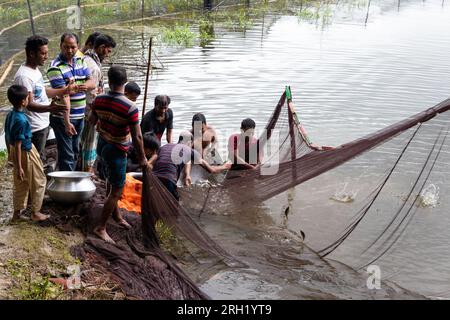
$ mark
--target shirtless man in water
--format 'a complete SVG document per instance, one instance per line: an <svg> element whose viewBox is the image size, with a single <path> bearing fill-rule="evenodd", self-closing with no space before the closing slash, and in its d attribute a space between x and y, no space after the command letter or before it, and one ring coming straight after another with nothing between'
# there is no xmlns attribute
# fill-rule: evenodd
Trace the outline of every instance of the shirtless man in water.
<svg viewBox="0 0 450 320"><path fill-rule="evenodd" d="M213 127L207 124L206 119L203 113L198 113L193 116L192 121L192 128L190 131L194 138L193 147L196 151L200 152L200 146L201 150L202 158L205 158L205 151L209 149L214 153L217 143L217 137L216 132Z"/></svg>

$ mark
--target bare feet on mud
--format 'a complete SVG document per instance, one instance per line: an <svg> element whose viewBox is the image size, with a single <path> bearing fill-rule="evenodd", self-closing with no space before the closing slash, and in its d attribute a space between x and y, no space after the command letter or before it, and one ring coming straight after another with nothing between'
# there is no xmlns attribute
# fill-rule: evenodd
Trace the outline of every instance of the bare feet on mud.
<svg viewBox="0 0 450 320"><path fill-rule="evenodd" d="M115 244L115 241L109 236L104 228L95 228L93 231L95 235L96 235L103 240L109 243L114 244Z"/></svg>
<svg viewBox="0 0 450 320"><path fill-rule="evenodd" d="M31 216L32 221L38 222L46 220L51 216L47 215L46 215L39 212L35 213L32 213Z"/></svg>

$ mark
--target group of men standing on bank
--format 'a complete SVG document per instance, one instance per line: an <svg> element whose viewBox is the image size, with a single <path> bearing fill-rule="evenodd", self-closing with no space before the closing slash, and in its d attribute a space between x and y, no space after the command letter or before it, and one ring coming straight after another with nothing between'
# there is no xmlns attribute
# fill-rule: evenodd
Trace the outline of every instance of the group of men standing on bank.
<svg viewBox="0 0 450 320"><path fill-rule="evenodd" d="M99 34L91 45L79 51L77 34L66 33L61 36L60 43L60 53L51 63L46 75L50 82L50 87L45 87L43 77L38 67L43 66L48 58L48 40L40 36L33 36L27 39L25 48L27 57L25 63L20 67L15 76L14 83L27 87L29 94L29 102L27 117L32 127L32 140L43 160L45 160L44 149L50 127L53 129L57 143L58 155L58 166L60 171L72 171L76 169L81 147L81 163L82 169L87 171L91 170L95 158L92 154L95 149L95 130L86 125L85 120L91 105L96 96L104 91L104 82L101 70L101 62L109 56L116 44L110 36ZM51 103L48 98L54 98Z"/></svg>

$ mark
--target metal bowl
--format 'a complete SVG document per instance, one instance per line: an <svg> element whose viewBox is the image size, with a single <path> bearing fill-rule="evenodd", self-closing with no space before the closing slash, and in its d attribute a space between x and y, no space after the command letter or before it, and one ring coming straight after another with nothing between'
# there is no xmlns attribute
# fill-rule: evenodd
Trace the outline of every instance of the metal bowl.
<svg viewBox="0 0 450 320"><path fill-rule="evenodd" d="M129 175L134 178L141 181L143 180L143 173L141 172L128 172Z"/></svg>
<svg viewBox="0 0 450 320"><path fill-rule="evenodd" d="M75 204L84 202L90 199L95 192L96 188L91 179L92 174L87 172L73 171L59 171L47 174L50 179L47 185L47 192L54 201L66 204Z"/></svg>

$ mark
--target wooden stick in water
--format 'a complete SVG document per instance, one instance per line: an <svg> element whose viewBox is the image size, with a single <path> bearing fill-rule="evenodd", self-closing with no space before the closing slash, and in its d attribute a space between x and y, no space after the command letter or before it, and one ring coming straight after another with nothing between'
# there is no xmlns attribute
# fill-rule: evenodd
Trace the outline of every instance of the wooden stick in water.
<svg viewBox="0 0 450 320"><path fill-rule="evenodd" d="M149 52L147 68L146 80L145 87L144 96L144 100L142 110L142 117L144 116L145 112L147 98L148 88L149 77L151 72L151 61L152 45L152 41L153 37L150 38L149 48Z"/></svg>
<svg viewBox="0 0 450 320"><path fill-rule="evenodd" d="M6 67L2 75L0 75L0 86L2 85L12 68L13 66L14 60L11 60L7 66Z"/></svg>

